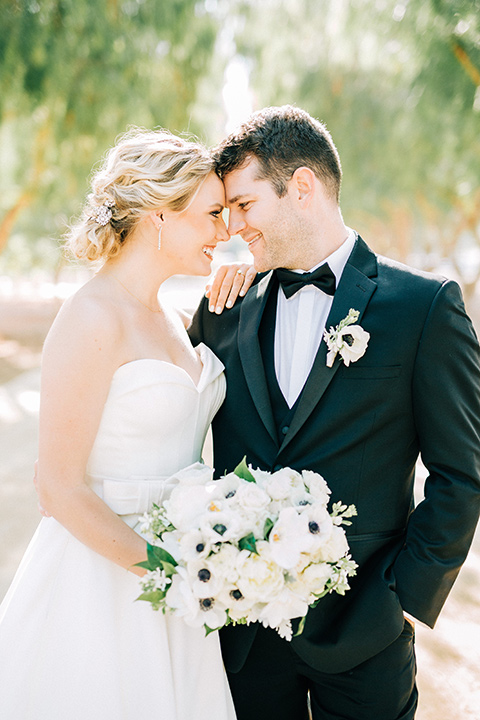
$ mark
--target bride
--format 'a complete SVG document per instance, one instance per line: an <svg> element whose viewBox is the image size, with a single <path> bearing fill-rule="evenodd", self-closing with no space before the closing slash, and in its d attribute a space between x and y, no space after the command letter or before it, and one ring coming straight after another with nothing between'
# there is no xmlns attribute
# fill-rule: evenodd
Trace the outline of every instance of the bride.
<svg viewBox="0 0 480 720"><path fill-rule="evenodd" d="M225 394L224 366L204 344L193 349L180 316L157 301L159 285L174 274L209 275L215 245L229 239L222 215L225 191L206 148L162 131L133 131L122 137L95 176L81 222L70 230L69 246L77 257L104 263L100 271L63 306L47 338L42 363L38 487L40 503L50 517L43 517L0 610L0 717L5 720L129 720L141 717L168 720L234 720L235 714L221 658L218 634L188 627L181 618L153 612L149 604L135 601L141 590L138 577L146 571L134 565L146 559L146 542L136 530L139 515L167 496L172 484L165 481L178 470L199 460L208 427Z"/></svg>

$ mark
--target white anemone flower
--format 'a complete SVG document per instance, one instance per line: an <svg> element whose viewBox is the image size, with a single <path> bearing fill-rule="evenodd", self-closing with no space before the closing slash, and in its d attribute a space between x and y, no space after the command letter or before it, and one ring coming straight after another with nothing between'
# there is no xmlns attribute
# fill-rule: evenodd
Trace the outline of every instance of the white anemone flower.
<svg viewBox="0 0 480 720"><path fill-rule="evenodd" d="M179 540L179 544L181 551L181 557L186 562L197 560L201 558L205 558L211 553L211 543L203 535L200 530L191 530L191 531L184 533Z"/></svg>
<svg viewBox="0 0 480 720"><path fill-rule="evenodd" d="M278 519L272 528L269 537L269 544L271 549L272 557L279 566L285 569L290 569L295 567L298 563L303 552L309 552L313 544L313 539L308 527L307 517L304 512L298 513L296 509L292 507L287 507L280 511Z"/></svg>
<svg viewBox="0 0 480 720"><path fill-rule="evenodd" d="M238 513L230 510L225 510L221 511L211 511L204 513L200 520L200 529L205 538L213 543L222 542L235 541L239 539L248 532L245 518Z"/></svg>
<svg viewBox="0 0 480 720"><path fill-rule="evenodd" d="M189 581L194 595L199 598L204 598L216 596L221 590L225 583L225 581L218 569L206 559L198 559L188 563L187 568L189 576Z"/></svg>
<svg viewBox="0 0 480 720"><path fill-rule="evenodd" d="M184 568L177 568L178 574L174 575L172 579L172 584L167 593L166 598L166 605L173 610L176 615L183 617L185 623L191 627L201 627L205 625L212 629L217 629L221 627L226 623L227 619L226 609L218 601L213 598L199 598L194 595L191 587L188 581L188 576Z"/></svg>

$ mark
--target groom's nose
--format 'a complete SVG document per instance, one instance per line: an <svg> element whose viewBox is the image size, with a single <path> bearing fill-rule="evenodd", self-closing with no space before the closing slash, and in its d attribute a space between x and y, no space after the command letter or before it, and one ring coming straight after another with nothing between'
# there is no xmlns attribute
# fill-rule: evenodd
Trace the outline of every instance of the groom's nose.
<svg viewBox="0 0 480 720"><path fill-rule="evenodd" d="M233 236L241 233L246 227L246 223L242 216L242 213L236 210L230 210L229 214L228 227L228 232L230 236Z"/></svg>

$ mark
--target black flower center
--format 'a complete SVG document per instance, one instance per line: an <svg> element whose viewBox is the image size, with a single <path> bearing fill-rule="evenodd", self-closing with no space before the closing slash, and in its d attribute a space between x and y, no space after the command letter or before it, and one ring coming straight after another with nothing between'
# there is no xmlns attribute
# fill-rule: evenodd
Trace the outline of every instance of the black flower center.
<svg viewBox="0 0 480 720"><path fill-rule="evenodd" d="M205 612L210 610L214 605L214 598L205 598L199 600L200 609Z"/></svg>
<svg viewBox="0 0 480 720"><path fill-rule="evenodd" d="M304 506L309 505L311 504L309 500L304 499L299 502L299 506Z"/></svg>
<svg viewBox="0 0 480 720"><path fill-rule="evenodd" d="M204 550L204 546L205 547L203 543L200 543L196 545L196 548L195 548L198 553L200 553Z"/></svg>
<svg viewBox="0 0 480 720"><path fill-rule="evenodd" d="M211 573L210 572L207 568L203 568L198 572L198 576L199 580L203 582L207 582L209 581L211 577Z"/></svg>
<svg viewBox="0 0 480 720"><path fill-rule="evenodd" d="M217 524L213 526L213 530L222 536L226 532L227 528L225 525L221 524Z"/></svg>
<svg viewBox="0 0 480 720"><path fill-rule="evenodd" d="M228 492L225 497L228 499L235 496L236 493L233 489L232 491Z"/></svg>
<svg viewBox="0 0 480 720"><path fill-rule="evenodd" d="M343 340L347 345L351 347L354 343L354 339L352 335L350 334L345 334L347 335L343 335Z"/></svg>
<svg viewBox="0 0 480 720"><path fill-rule="evenodd" d="M230 592L230 595L233 599L238 600L242 599L243 597L243 596L240 590L236 589Z"/></svg>
<svg viewBox="0 0 480 720"><path fill-rule="evenodd" d="M314 522L316 521L313 521L309 522L309 530L312 534L316 534L319 533L320 529L318 523Z"/></svg>

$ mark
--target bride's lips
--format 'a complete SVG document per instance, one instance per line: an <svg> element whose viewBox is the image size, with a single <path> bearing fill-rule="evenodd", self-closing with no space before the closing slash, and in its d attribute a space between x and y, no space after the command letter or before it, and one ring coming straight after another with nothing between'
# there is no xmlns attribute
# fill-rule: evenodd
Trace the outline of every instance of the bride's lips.
<svg viewBox="0 0 480 720"><path fill-rule="evenodd" d="M205 246L202 248L202 252L211 260L213 259L213 255L215 247L216 246Z"/></svg>

